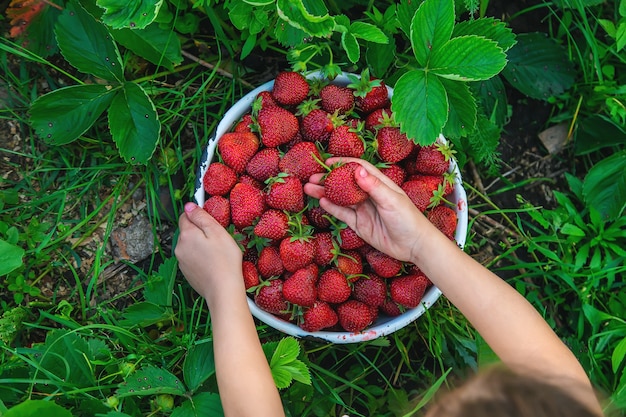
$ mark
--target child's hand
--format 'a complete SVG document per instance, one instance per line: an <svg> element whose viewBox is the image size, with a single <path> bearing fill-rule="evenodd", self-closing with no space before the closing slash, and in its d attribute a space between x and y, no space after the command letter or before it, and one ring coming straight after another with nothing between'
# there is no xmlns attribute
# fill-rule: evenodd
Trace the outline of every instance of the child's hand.
<svg viewBox="0 0 626 417"><path fill-rule="evenodd" d="M345 222L350 227L362 238L374 247L397 259L404 261L415 262L420 252L420 242L427 234L437 232L433 226L413 204L403 190L371 164L363 160L351 158L330 158L325 162L330 165L341 160L347 162L352 161L357 162L363 166L355 171L355 177L357 184L370 196L364 202L354 206L342 207L334 204L324 197L324 189L321 181L324 174L316 174L311 177L304 189L307 194L320 200L320 206L330 214Z"/></svg>
<svg viewBox="0 0 626 417"><path fill-rule="evenodd" d="M192 203L186 203L184 212L179 219L180 234L175 249L175 254L179 262L179 267L188 281L197 292L206 299L209 294L223 294L227 291L236 291L235 293L245 294L241 270L242 260L242 252L232 237L216 220L200 207Z"/></svg>

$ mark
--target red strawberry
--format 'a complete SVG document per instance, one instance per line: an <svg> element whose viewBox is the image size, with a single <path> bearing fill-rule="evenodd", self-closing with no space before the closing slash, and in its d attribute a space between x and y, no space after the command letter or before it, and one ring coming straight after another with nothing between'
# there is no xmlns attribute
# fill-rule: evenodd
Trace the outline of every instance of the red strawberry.
<svg viewBox="0 0 626 417"><path fill-rule="evenodd" d="M210 195L224 195L228 193L237 182L237 173L230 167L219 162L213 162L208 167L203 179L203 186L206 193Z"/></svg>
<svg viewBox="0 0 626 417"><path fill-rule="evenodd" d="M251 127L254 123L251 113L246 113L242 118L235 126L233 129L233 132L252 132L252 127Z"/></svg>
<svg viewBox="0 0 626 417"><path fill-rule="evenodd" d="M279 163L281 158L279 150L276 148L264 148L259 151L251 158L246 167L246 172L258 181L263 182L271 177L275 176L280 172L279 167Z"/></svg>
<svg viewBox="0 0 626 417"><path fill-rule="evenodd" d="M357 184L355 178L355 170L361 167L357 162L349 162L332 169L330 173L324 178L324 192L326 197L335 204L342 206L348 206L358 204L369 197Z"/></svg>
<svg viewBox="0 0 626 417"><path fill-rule="evenodd" d="M401 187L405 192L414 204L420 211L425 212L425 211L431 203L431 199L433 196L434 192L430 185L426 182L420 179L411 179L403 183Z"/></svg>
<svg viewBox="0 0 626 417"><path fill-rule="evenodd" d="M255 295L254 300L258 307L272 314L281 314L288 310L288 304L283 295L282 289L283 287L283 281L279 279L275 279L267 282L267 285L262 286Z"/></svg>
<svg viewBox="0 0 626 417"><path fill-rule="evenodd" d="M429 175L442 175L449 170L450 160L453 152L446 144L436 143L436 144L420 148L416 160L416 170L421 173Z"/></svg>
<svg viewBox="0 0 626 417"><path fill-rule="evenodd" d="M319 300L335 304L345 302L350 296L352 291L348 281L345 275L335 268L331 268L323 272L320 276L317 285L317 292Z"/></svg>
<svg viewBox="0 0 626 417"><path fill-rule="evenodd" d="M399 186L403 184L406 178L406 171L399 165L395 164L391 164L387 166L380 168L380 171L392 180L396 184Z"/></svg>
<svg viewBox="0 0 626 417"><path fill-rule="evenodd" d="M392 163L398 162L409 156L415 145L405 134L401 133L399 128L395 127L382 127L377 131L376 138L376 144L377 152L382 161Z"/></svg>
<svg viewBox="0 0 626 417"><path fill-rule="evenodd" d="M305 100L309 92L310 87L305 77L301 73L289 71L285 71L280 73L275 77L272 93L273 98L280 104L288 106L294 106Z"/></svg>
<svg viewBox="0 0 626 417"><path fill-rule="evenodd" d="M259 126L260 134L262 143L267 147L276 147L287 143L295 137L299 130L299 122L295 115L289 111L278 106L266 107L260 109L257 118L257 122Z"/></svg>
<svg viewBox="0 0 626 417"><path fill-rule="evenodd" d="M300 326L303 330L310 332L315 332L334 326L338 323L338 317L336 312L326 303L322 301L318 301L313 304L313 306L306 310L303 315L303 320Z"/></svg>
<svg viewBox="0 0 626 417"><path fill-rule="evenodd" d="M382 278L374 274L368 274L368 278L362 278L354 283L353 295L355 299L371 306L378 307L382 305L385 302L387 294L387 288L386 284Z"/></svg>
<svg viewBox="0 0 626 417"><path fill-rule="evenodd" d="M316 145L312 142L305 141L296 144L285 153L279 164L279 168L283 172L294 175L303 183L307 182L310 176L316 173L326 172L324 166L320 163L323 159Z"/></svg>
<svg viewBox="0 0 626 417"><path fill-rule="evenodd" d="M329 220L329 215L323 208L319 206L319 200L314 198L309 198L308 201L306 216L311 224L318 230L328 229L331 224Z"/></svg>
<svg viewBox="0 0 626 417"><path fill-rule="evenodd" d="M339 251L338 245L330 232L318 232L313 235L314 239L315 252L315 256L314 260L318 265L323 266L329 265L335 259L336 255Z"/></svg>
<svg viewBox="0 0 626 417"><path fill-rule="evenodd" d="M353 281L359 278L354 276L357 275L362 274L363 270L363 264L361 255L356 251L346 251L339 254L336 259L337 269Z"/></svg>
<svg viewBox="0 0 626 417"><path fill-rule="evenodd" d="M380 311L387 315L392 317L399 316L403 312L400 306L395 302L388 297L387 297L385 301L380 307Z"/></svg>
<svg viewBox="0 0 626 417"><path fill-rule="evenodd" d="M388 92L386 87L384 81L376 79L370 77L369 69L365 69L362 73L360 77L353 76L349 76L352 82L347 86L354 89L355 89L354 94L356 98L356 106L363 112L368 114L377 109L389 106L390 101L388 97Z"/></svg>
<svg viewBox="0 0 626 417"><path fill-rule="evenodd" d="M260 279L258 270L256 266L253 262L249 261L243 261L242 266L243 277L244 283L246 290L250 288L254 287L260 284Z"/></svg>
<svg viewBox="0 0 626 417"><path fill-rule="evenodd" d="M257 111L264 107L278 106L279 105L272 95L273 93L269 91L261 91L256 97L253 105L253 109L257 109Z"/></svg>
<svg viewBox="0 0 626 417"><path fill-rule="evenodd" d="M220 154L225 164L232 168L235 172L240 173L244 172L248 162L257 151L259 147L259 139L254 133L246 132L230 132L224 134L219 140L217 146Z"/></svg>
<svg viewBox="0 0 626 417"><path fill-rule="evenodd" d="M286 237L280 242L279 249L280 257L287 271L293 272L308 265L313 262L315 254L315 247L311 237Z"/></svg>
<svg viewBox="0 0 626 417"><path fill-rule="evenodd" d="M338 231L338 236L337 240L341 249L347 250L351 250L360 248L365 245L365 241L360 237L357 234L354 230L342 222Z"/></svg>
<svg viewBox="0 0 626 417"><path fill-rule="evenodd" d="M394 278L390 284L390 296L393 301L407 308L413 308L418 306L422 298L429 283L428 278L423 275L415 274Z"/></svg>
<svg viewBox="0 0 626 417"><path fill-rule="evenodd" d="M311 264L303 268L297 270L284 281L283 286L283 294L286 300L293 304L306 307L312 306L317 298L317 293L316 284L318 276L318 268L316 264Z"/></svg>
<svg viewBox="0 0 626 417"><path fill-rule="evenodd" d="M365 257L367 262L375 273L384 278L390 278L395 276L402 270L402 263L398 260L384 253L373 248L372 248L366 252Z"/></svg>
<svg viewBox="0 0 626 417"><path fill-rule="evenodd" d="M373 322L375 318L375 311L371 307L364 303L356 300L349 300L338 306L337 311L340 325L348 332L359 332L363 330Z"/></svg>
<svg viewBox="0 0 626 417"><path fill-rule="evenodd" d="M266 206L265 201L265 197L262 191L248 184L238 183L232 188L230 195L231 218L234 225L239 228L251 226L256 218L260 217L265 210Z"/></svg>
<svg viewBox="0 0 626 417"><path fill-rule="evenodd" d="M337 114L342 114L349 113L354 107L355 101L353 93L351 89L333 84L329 84L322 88L319 93L319 96L321 100L321 105L322 109L331 114L337 112Z"/></svg>
<svg viewBox="0 0 626 417"><path fill-rule="evenodd" d="M374 133L379 126L386 124L387 120L391 119L392 113L390 108L387 107L374 110L365 118L365 129L373 133Z"/></svg>
<svg viewBox="0 0 626 417"><path fill-rule="evenodd" d="M322 143L327 143L334 126L329 113L321 109L313 109L301 119L301 132L305 140L314 141L312 142L318 141Z"/></svg>
<svg viewBox="0 0 626 417"><path fill-rule="evenodd" d="M327 151L334 156L340 156L360 158L364 154L365 146L362 138L350 127L346 125L340 125L333 130L330 136Z"/></svg>
<svg viewBox="0 0 626 417"><path fill-rule="evenodd" d="M269 209L263 213L254 228L254 234L258 236L274 240L279 240L285 237L289 229L288 223L289 219L287 215L282 211L274 209Z"/></svg>
<svg viewBox="0 0 626 417"><path fill-rule="evenodd" d="M214 217L217 222L225 228L230 224L230 212L231 212L229 200L221 196L210 196L205 202L203 206L204 210Z"/></svg>
<svg viewBox="0 0 626 417"><path fill-rule="evenodd" d="M457 224L457 215L455 211L449 207L442 205L440 205L435 207L428 212L427 217L444 235L453 240L455 235Z"/></svg>
<svg viewBox="0 0 626 417"><path fill-rule="evenodd" d="M299 179L295 176L282 173L270 180L269 189L267 193L267 203L270 207L291 212L299 212L303 210L305 206L303 186Z"/></svg>
<svg viewBox="0 0 626 417"><path fill-rule="evenodd" d="M261 191L263 191L264 187L264 184L251 176L247 174L242 174L239 178L239 182L245 184L249 185Z"/></svg>
<svg viewBox="0 0 626 417"><path fill-rule="evenodd" d="M262 277L267 278L280 276L284 273L285 269L281 259L279 251L277 247L271 246L267 246L262 249L259 253L257 264L258 269Z"/></svg>

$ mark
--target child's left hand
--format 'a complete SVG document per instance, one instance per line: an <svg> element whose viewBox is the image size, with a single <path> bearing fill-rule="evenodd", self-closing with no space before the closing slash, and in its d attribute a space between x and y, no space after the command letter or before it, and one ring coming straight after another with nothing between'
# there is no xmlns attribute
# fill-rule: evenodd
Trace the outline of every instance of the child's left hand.
<svg viewBox="0 0 626 417"><path fill-rule="evenodd" d="M232 294L245 294L245 289L242 277L242 252L230 234L210 215L200 207L192 203L186 203L184 212L179 219L180 234L175 249L175 254L179 262L179 267L187 280L196 291L207 300L209 296L216 296Z"/></svg>

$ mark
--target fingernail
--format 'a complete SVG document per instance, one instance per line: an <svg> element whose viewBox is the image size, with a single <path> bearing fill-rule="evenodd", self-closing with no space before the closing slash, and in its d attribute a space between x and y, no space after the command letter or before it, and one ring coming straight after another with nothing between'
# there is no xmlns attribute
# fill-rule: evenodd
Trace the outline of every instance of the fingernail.
<svg viewBox="0 0 626 417"><path fill-rule="evenodd" d="M360 176L364 178L365 177L367 176L367 170L365 168L361 167L359 173Z"/></svg>
<svg viewBox="0 0 626 417"><path fill-rule="evenodd" d="M189 202L185 204L184 209L186 213L189 213L196 209L198 207L196 204L192 202Z"/></svg>

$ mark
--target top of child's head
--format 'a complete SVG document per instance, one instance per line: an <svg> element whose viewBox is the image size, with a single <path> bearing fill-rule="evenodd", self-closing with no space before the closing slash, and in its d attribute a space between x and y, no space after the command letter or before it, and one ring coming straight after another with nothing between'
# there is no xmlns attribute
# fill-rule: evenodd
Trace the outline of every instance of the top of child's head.
<svg viewBox="0 0 626 417"><path fill-rule="evenodd" d="M576 392L578 388L575 382L562 380L558 381L550 381L537 375L516 373L502 366L496 366L480 372L459 387L442 395L434 403L426 413L426 417L488 417L492 416L503 417L598 417L602 414L589 408L584 402L577 399Z"/></svg>

